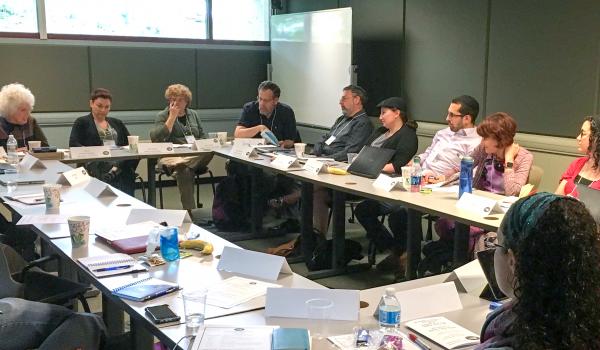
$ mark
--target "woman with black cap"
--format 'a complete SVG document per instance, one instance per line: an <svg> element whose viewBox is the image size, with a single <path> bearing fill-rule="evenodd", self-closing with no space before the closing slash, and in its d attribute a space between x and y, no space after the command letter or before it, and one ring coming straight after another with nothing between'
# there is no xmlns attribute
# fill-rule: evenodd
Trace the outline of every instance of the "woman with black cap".
<svg viewBox="0 0 600 350"><path fill-rule="evenodd" d="M417 152L418 140L416 133L417 123L408 119L406 112L406 105L403 99L399 97L391 97L384 100L377 105L380 109L380 119L382 126L375 131L368 140L366 144L371 146L397 150L390 162L384 166L383 173L401 173L401 168L407 164ZM391 248L392 253L377 266L385 270L395 270L401 266L400 257L405 249L406 242L405 207L368 199L358 204L355 210L355 215L367 233L367 237L375 241L378 247ZM396 237L381 222L377 217L395 212L401 215L394 215L398 220L388 221L393 232L400 234Z"/></svg>

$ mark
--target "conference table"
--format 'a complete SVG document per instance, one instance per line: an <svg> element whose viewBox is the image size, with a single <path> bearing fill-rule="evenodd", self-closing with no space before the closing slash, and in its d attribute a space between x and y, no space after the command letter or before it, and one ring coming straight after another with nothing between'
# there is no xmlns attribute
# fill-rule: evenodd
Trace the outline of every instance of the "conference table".
<svg viewBox="0 0 600 350"><path fill-rule="evenodd" d="M197 156L213 152L210 151L198 150L194 150L192 145L180 145L174 144L173 152L134 153L129 151L128 147L122 147L110 149L110 157L96 157L92 156L71 158L70 152L65 152L65 158L61 160L64 163L83 163L93 161L112 161L131 160L136 159L138 160L147 159L147 176L148 196L147 203L156 208L156 166L159 158L170 157Z"/></svg>
<svg viewBox="0 0 600 350"><path fill-rule="evenodd" d="M216 155L247 165L251 169L252 185L256 187L263 170L291 177L301 183L301 196L302 200L301 217L302 251L305 258L311 257L315 246L313 235L312 219L313 187L318 185L332 190L332 233L333 245L332 268L309 273L309 278L321 278L346 272L352 267L347 267L340 263L343 259L345 234L345 202L346 194L404 206L408 209L407 232L407 265L406 278L411 279L416 278L416 271L421 255L422 227L422 217L423 213L455 220L453 266L458 267L469 261L468 251L469 235L469 226L476 226L488 231L497 231L504 214L494 214L483 216L474 211L457 208L457 193L434 191L430 193L409 192L398 189L387 191L373 186L373 179L350 174L346 175L337 175L326 173L313 174L298 168L288 170L275 167L271 164L271 157L263 155L253 158L242 157L231 154L232 146L226 146L214 151ZM260 200L252 206L253 231L258 232L262 225L262 211L261 198L257 198L252 190L253 200ZM483 191L475 190L474 194L499 201L504 200L504 196Z"/></svg>

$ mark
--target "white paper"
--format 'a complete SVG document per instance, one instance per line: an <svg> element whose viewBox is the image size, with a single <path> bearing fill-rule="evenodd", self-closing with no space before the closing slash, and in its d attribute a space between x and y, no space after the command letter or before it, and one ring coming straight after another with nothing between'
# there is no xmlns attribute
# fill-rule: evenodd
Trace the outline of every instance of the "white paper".
<svg viewBox="0 0 600 350"><path fill-rule="evenodd" d="M110 186L103 182L99 181L90 181L90 183L86 186L85 190L89 193L96 198L109 197L117 197L118 195L114 192Z"/></svg>
<svg viewBox="0 0 600 350"><path fill-rule="evenodd" d="M484 216L495 213L501 213L503 212L498 204L496 200L466 192L462 196L456 203L457 208L476 213L482 216Z"/></svg>
<svg viewBox="0 0 600 350"><path fill-rule="evenodd" d="M20 220L17 223L17 225L22 225L43 224L67 224L67 216L60 215L56 214L48 214L46 215L26 215L22 216Z"/></svg>
<svg viewBox="0 0 600 350"><path fill-rule="evenodd" d="M74 186L78 184L86 182L90 180L90 177L86 170L82 167L81 167L65 172L58 177L57 183L66 186Z"/></svg>
<svg viewBox="0 0 600 350"><path fill-rule="evenodd" d="M314 289L292 288L277 288L279 289L268 288L267 293L265 311L265 316L270 317L303 318L309 318L307 308L305 304L307 300L318 298L332 301L333 305L330 314L330 319L334 320L357 321L359 317L359 290L330 289Z"/></svg>
<svg viewBox="0 0 600 350"><path fill-rule="evenodd" d="M457 288L463 292L468 293L474 292L473 295L478 296L482 290L487 284L486 278L479 262L477 259L476 259L454 270L445 281L448 282L455 282Z"/></svg>
<svg viewBox="0 0 600 350"><path fill-rule="evenodd" d="M301 167L296 157L295 157L279 154L280 155L276 155L275 159L271 162L271 165L276 168L284 170L291 169L300 169Z"/></svg>
<svg viewBox="0 0 600 350"><path fill-rule="evenodd" d="M305 164L304 163L303 169L309 172L310 174L317 175L322 172L323 172L324 168L324 163L318 160L314 159L308 159Z"/></svg>
<svg viewBox="0 0 600 350"><path fill-rule="evenodd" d="M167 142L165 143L138 143L138 154L165 154L174 153L174 148L172 143Z"/></svg>
<svg viewBox="0 0 600 350"><path fill-rule="evenodd" d="M26 153L24 157L19 164L20 168L29 170L30 169L46 169L47 167L39 159L28 153Z"/></svg>
<svg viewBox="0 0 600 350"><path fill-rule="evenodd" d="M9 196L7 195L3 197L8 200L13 201L20 202L20 203L28 205L32 205L45 204L45 200L44 195L43 193L34 193L32 194L15 195Z"/></svg>
<svg viewBox="0 0 600 350"><path fill-rule="evenodd" d="M465 346L479 344L479 336L465 328L443 317L433 317L429 318L414 320L407 323L406 326L447 349L453 349L465 347Z"/></svg>
<svg viewBox="0 0 600 350"><path fill-rule="evenodd" d="M205 139L195 140L195 149L199 151L213 151L213 150L221 148L221 145L218 138L213 138L209 139Z"/></svg>
<svg viewBox="0 0 600 350"><path fill-rule="evenodd" d="M240 274L273 281L277 280L279 273L291 274L292 270L284 257L249 250L241 249L225 246L218 264L217 270Z"/></svg>
<svg viewBox="0 0 600 350"><path fill-rule="evenodd" d="M236 145L241 145L260 146L266 146L265 140L261 138L235 138L233 144Z"/></svg>
<svg viewBox="0 0 600 350"><path fill-rule="evenodd" d="M150 231L156 227L161 226L157 223L152 221L145 221L134 224L128 225L111 226L107 226L99 227L94 229L95 234L104 238L110 241L121 239L131 238L149 235Z"/></svg>
<svg viewBox="0 0 600 350"><path fill-rule="evenodd" d="M454 283L448 282L409 290L396 292L396 297L401 304L402 316L402 322L418 318L425 317L442 313L462 309L463 307Z"/></svg>
<svg viewBox="0 0 600 350"><path fill-rule="evenodd" d="M110 147L105 145L106 146L97 146L75 147L70 147L70 159L78 159L101 158L106 158L111 156Z"/></svg>
<svg viewBox="0 0 600 350"><path fill-rule="evenodd" d="M170 226L182 226L185 224L191 224L192 221L187 211L183 210L150 209L144 209L132 208L126 222L127 225L148 221L161 222L166 222Z"/></svg>
<svg viewBox="0 0 600 350"><path fill-rule="evenodd" d="M373 183L374 188L375 187L383 190L389 192L400 183L401 183L402 179L403 178L396 177L392 177L385 174L380 174L377 178Z"/></svg>
<svg viewBox="0 0 600 350"><path fill-rule="evenodd" d="M265 295L268 288L273 288L277 289L281 287L280 285L270 283L236 276L224 280L209 288L207 298L207 304L227 309L243 303L252 299Z"/></svg>
<svg viewBox="0 0 600 350"><path fill-rule="evenodd" d="M190 350L270 350L273 330L277 326L252 326L232 327L213 325L207 325L198 331L193 344Z"/></svg>

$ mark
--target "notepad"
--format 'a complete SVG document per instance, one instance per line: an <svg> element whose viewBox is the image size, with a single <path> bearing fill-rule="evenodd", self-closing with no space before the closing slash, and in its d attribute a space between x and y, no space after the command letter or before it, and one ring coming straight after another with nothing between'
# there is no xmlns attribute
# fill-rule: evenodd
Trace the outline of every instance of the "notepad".
<svg viewBox="0 0 600 350"><path fill-rule="evenodd" d="M128 273L132 272L147 271L147 268L142 265L129 255L120 253L105 255L88 257L77 259L80 263L97 277L102 277Z"/></svg>
<svg viewBox="0 0 600 350"><path fill-rule="evenodd" d="M140 279L119 287L112 289L111 292L115 295L125 299L136 301L147 301L167 294L179 290L179 285L151 277Z"/></svg>
<svg viewBox="0 0 600 350"><path fill-rule="evenodd" d="M406 322L407 327L421 334L425 337L440 345L446 349L457 349L472 345L479 344L480 340L478 335L451 321L443 317L429 317Z"/></svg>

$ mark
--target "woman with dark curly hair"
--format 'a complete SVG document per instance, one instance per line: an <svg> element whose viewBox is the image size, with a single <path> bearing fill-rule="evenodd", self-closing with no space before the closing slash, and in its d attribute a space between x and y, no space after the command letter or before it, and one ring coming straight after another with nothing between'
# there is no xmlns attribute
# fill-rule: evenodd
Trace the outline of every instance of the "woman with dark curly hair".
<svg viewBox="0 0 600 350"><path fill-rule="evenodd" d="M513 299L489 315L483 327L481 337L482 342L477 349L600 349L600 338L597 333L600 328L600 303L596 302L600 291L600 239L596 231L596 224L582 203L573 198L546 193L539 193L521 199L511 206L500 227L494 259L496 279L501 290Z"/></svg>
<svg viewBox="0 0 600 350"><path fill-rule="evenodd" d="M577 137L578 150L586 156L575 159L569 166L561 177L559 185L554 193L558 194L569 195L579 198L576 189L576 184L582 184L600 191L600 168L599 164L600 158L600 149L598 145L600 141L600 116L594 116L586 117L582 125L580 133Z"/></svg>

